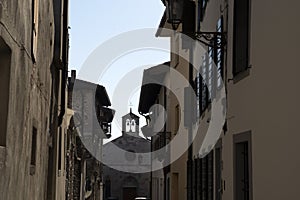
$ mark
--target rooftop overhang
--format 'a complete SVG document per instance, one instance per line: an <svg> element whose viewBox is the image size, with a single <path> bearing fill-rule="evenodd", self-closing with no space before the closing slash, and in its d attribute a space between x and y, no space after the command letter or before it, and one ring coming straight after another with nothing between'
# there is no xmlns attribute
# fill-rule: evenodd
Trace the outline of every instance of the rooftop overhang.
<svg viewBox="0 0 300 200"><path fill-rule="evenodd" d="M95 94L95 102L102 106L111 106L111 103L108 95L106 90L104 86L86 81L78 79L77 78L74 82L74 86L73 89L75 92L78 91L84 91L88 92L89 91L93 91Z"/></svg>
<svg viewBox="0 0 300 200"><path fill-rule="evenodd" d="M140 114L145 114L149 113L149 110L156 100L160 90L162 86L161 84L163 83L166 75L169 71L170 62L166 62L166 63L155 66L148 69L144 70L141 90L138 110Z"/></svg>
<svg viewBox="0 0 300 200"><path fill-rule="evenodd" d="M99 100L99 103L103 106L111 106L111 103L108 95L106 90L104 86L100 85L97 85L96 92L95 96L96 100Z"/></svg>
<svg viewBox="0 0 300 200"><path fill-rule="evenodd" d="M155 35L157 37L171 37L173 32L172 26L171 24L167 22L167 9L165 9L164 13L160 22L159 26Z"/></svg>
<svg viewBox="0 0 300 200"><path fill-rule="evenodd" d="M115 110L105 107L100 107L99 110L98 114L97 112L98 117L98 121L99 123L103 122L107 123L111 123L114 117L115 111Z"/></svg>

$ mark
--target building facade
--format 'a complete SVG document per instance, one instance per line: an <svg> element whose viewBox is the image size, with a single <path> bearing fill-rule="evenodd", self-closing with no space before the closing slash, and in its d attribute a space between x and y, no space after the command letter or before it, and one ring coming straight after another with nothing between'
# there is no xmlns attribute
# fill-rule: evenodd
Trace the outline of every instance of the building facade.
<svg viewBox="0 0 300 200"><path fill-rule="evenodd" d="M104 196L104 200L130 200L139 197L143 197L150 198L150 168L151 166L149 154L145 156L139 155L137 153L150 153L150 141L144 138L139 135L139 117L130 111L130 112L122 117L122 136L119 137L107 143L103 147L103 160ZM140 170L144 172L142 174Z"/></svg>
<svg viewBox="0 0 300 200"><path fill-rule="evenodd" d="M82 200L102 200L103 194L103 173L101 161L102 151L103 139L111 137L111 123L113 119L115 111L110 108L111 103L104 86L85 81L76 79L76 71L72 69L71 76L68 80L68 108L72 109L73 113L67 135L65 144L66 154L65 152L66 170L66 199L75 200L75 199Z"/></svg>
<svg viewBox="0 0 300 200"><path fill-rule="evenodd" d="M151 199L159 200L165 198L165 194L169 193L169 189L166 185L170 185L170 167L168 163L170 158L170 148L165 148L169 143L171 139L171 126L170 128L172 118L166 116L171 116L170 106L167 97L172 94L168 88L169 83L168 82L170 74L170 62L167 62L160 65L155 66L148 69L144 70L139 105L139 113L145 117L147 124L143 127L141 129L144 136L151 138L151 150L152 154L151 163L153 169L151 171ZM154 169L155 164L156 165L160 166L159 169ZM162 83L161 85L153 83L153 81ZM159 152L162 148L163 152ZM167 111L167 113L163 112Z"/></svg>
<svg viewBox="0 0 300 200"><path fill-rule="evenodd" d="M296 52L299 52L298 26L293 26L299 18L299 14L295 8L300 6L298 1L290 1L286 4L279 1L231 0L220 0L216 1L201 0L197 1L162 1L166 6L166 10L173 15L165 15L162 19L157 36L163 36L170 37L172 53L183 51L189 54L190 63L197 59L202 71L195 71L192 66L186 65L175 55L171 54L171 69L174 62L179 64L174 68L187 77L195 92L196 98L189 107L181 108L180 115L181 120L196 118L191 127L198 127L197 135L181 164L185 164L185 168L178 168L179 174L186 174L186 182L181 182L174 179L164 185L170 193L165 193L165 199L183 199L196 200L203 199L214 200L275 199L293 199L298 198L297 181L300 177L298 170L300 161L297 155L296 147L300 145L297 124L299 108L297 103L300 97L296 82L299 71ZM213 101L218 97L213 95L222 87L226 90L225 121L219 139L215 141L215 145L204 152L200 150L204 142L204 138L212 119ZM183 33L202 43L207 54L197 55L195 47L191 45L184 46L180 38L176 39L176 33ZM174 97L167 95L168 113L172 112L172 102ZM171 180L177 165L175 161L170 166ZM176 124L176 119L169 121L171 127ZM184 110L192 109L191 117ZM156 103L150 102L148 108ZM169 31L160 28L168 28L173 30ZM175 111L170 117L177 116ZM186 130L188 140L190 132ZM290 35L283 39L284 34ZM160 97L155 95L159 102Z"/></svg>
<svg viewBox="0 0 300 200"><path fill-rule="evenodd" d="M56 0L52 1L14 1L0 0L0 70L2 95L0 113L1 118L0 151L0 192L0 199L59 199L56 184L56 178L58 174L56 170L56 161L58 157L56 153L56 140L59 129L64 129L67 125L64 98L66 85L67 63L68 58L67 1Z"/></svg>

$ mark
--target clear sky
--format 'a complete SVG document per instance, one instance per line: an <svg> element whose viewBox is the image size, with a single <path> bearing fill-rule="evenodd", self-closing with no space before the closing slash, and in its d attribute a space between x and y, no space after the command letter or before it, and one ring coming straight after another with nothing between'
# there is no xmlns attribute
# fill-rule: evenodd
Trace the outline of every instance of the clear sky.
<svg viewBox="0 0 300 200"><path fill-rule="evenodd" d="M100 45L104 42L115 36L128 31L145 28L157 28L161 19L165 8L161 0L89 0L85 1L79 0L70 0L70 7L70 61L69 68L79 70L89 55ZM155 51L148 50L139 52L132 53L114 62L109 76L102 80L100 84L105 86L110 97L112 96L119 79L135 67L140 66L151 66L169 61L169 52ZM139 95L139 86L141 85L142 73L137 81L137 89L133 91L129 100L133 106L133 112L137 114L138 101ZM113 138L120 136L120 128L119 117L127 113L121 113L116 110L117 114L115 117L112 129ZM142 116L140 120L141 125L145 124ZM114 102L112 102L112 107L114 107ZM162 38L160 40L167 40ZM129 111L129 106L127 110Z"/></svg>

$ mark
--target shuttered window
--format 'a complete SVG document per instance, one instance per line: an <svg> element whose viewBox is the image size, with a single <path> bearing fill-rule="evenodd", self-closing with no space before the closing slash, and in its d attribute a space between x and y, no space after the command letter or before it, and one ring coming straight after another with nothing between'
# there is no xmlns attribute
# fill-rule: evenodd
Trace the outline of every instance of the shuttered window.
<svg viewBox="0 0 300 200"><path fill-rule="evenodd" d="M221 200L222 192L222 174L221 157L221 147L217 147L216 149L215 147L215 193L216 195L215 200Z"/></svg>
<svg viewBox="0 0 300 200"><path fill-rule="evenodd" d="M207 180L208 187L207 185L208 191L207 190L208 195L208 200L213 200L214 198L214 155L212 150L207 156L207 172L208 182Z"/></svg>
<svg viewBox="0 0 300 200"><path fill-rule="evenodd" d="M206 8L207 6L208 0L198 0L198 28L200 28L200 22L203 21L205 13Z"/></svg>
<svg viewBox="0 0 300 200"><path fill-rule="evenodd" d="M196 175L197 179L196 190L196 198L197 200L201 200L202 190L202 172L201 174L202 170L202 159L196 159L197 167L197 171Z"/></svg>
<svg viewBox="0 0 300 200"><path fill-rule="evenodd" d="M234 76L241 72L245 71L248 68L249 64L249 24L250 4L249 0L235 0L234 3L234 27L233 34L234 38L233 45L233 74Z"/></svg>
<svg viewBox="0 0 300 200"><path fill-rule="evenodd" d="M207 87L208 91L207 93L208 97L207 100L208 102L206 103L210 103L212 98L213 98L214 84L214 65L214 49L211 47L209 47L208 52L208 57L207 74Z"/></svg>
<svg viewBox="0 0 300 200"><path fill-rule="evenodd" d="M201 92L201 114L206 109L207 105L208 97L208 93L207 95L208 91L206 86L207 78L207 70L208 56L205 54L203 57L202 71L202 75Z"/></svg>
<svg viewBox="0 0 300 200"><path fill-rule="evenodd" d="M200 190L201 200L213 200L214 198L214 160L213 151L211 151L211 152L201 159L201 176L200 174L201 180L201 185Z"/></svg>
<svg viewBox="0 0 300 200"><path fill-rule="evenodd" d="M216 58L214 58L217 70L216 77L216 88L219 89L220 89L222 85L223 71L223 66L224 52L224 48L222 44L224 44L224 36L222 35L216 35L215 41L216 45L215 43L214 57ZM218 21L217 24L216 30L219 34L220 33L224 32L223 25L223 16L221 16Z"/></svg>
<svg viewBox="0 0 300 200"><path fill-rule="evenodd" d="M207 53L202 56L202 64L199 72L196 76L194 80L194 88L197 98L197 118L199 118L205 111L208 107L214 97L216 93L216 89L220 89L222 87L222 83L224 67L224 50L223 46L224 42L224 36L221 34L217 34L210 44ZM216 29L217 32L222 33L224 32L223 23L223 16L221 16L217 22Z"/></svg>
<svg viewBox="0 0 300 200"><path fill-rule="evenodd" d="M33 0L32 3L32 55L34 62L36 62L37 52L38 41L38 37L39 19L39 0Z"/></svg>

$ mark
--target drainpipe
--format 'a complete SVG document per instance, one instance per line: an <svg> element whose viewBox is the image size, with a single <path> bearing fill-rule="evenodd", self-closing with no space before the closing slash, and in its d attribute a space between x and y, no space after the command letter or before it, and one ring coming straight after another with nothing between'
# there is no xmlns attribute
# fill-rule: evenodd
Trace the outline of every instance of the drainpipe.
<svg viewBox="0 0 300 200"><path fill-rule="evenodd" d="M188 187L187 194L187 200L192 200L193 198L193 191L192 186L193 188L193 183L192 179L193 175L192 166L193 150L192 139L193 141L192 125L192 121L190 121L188 127L188 144L190 144L190 146L188 148L188 152L187 171L187 183ZM189 76L189 83L191 87L193 84L193 66L191 62L193 58L192 51L193 53L193 50L191 46L189 51L190 53ZM192 102L190 102L191 104L189 105L192 105ZM190 100L193 98L189 98ZM189 118L192 119L192 117ZM188 113L191 114L193 113Z"/></svg>
<svg viewBox="0 0 300 200"><path fill-rule="evenodd" d="M61 90L61 106L60 106L61 108L60 113L58 117L58 126L61 126L65 112L65 104L66 88L66 84L67 74L65 69L61 70L62 72Z"/></svg>
<svg viewBox="0 0 300 200"><path fill-rule="evenodd" d="M63 37L62 46L63 50L62 55L63 69L60 71L62 71L62 75L61 94L61 110L58 119L58 123L59 127L62 123L64 114L65 114L66 96L66 86L68 74L68 53L69 43L68 24L68 0L64 0L63 5Z"/></svg>

